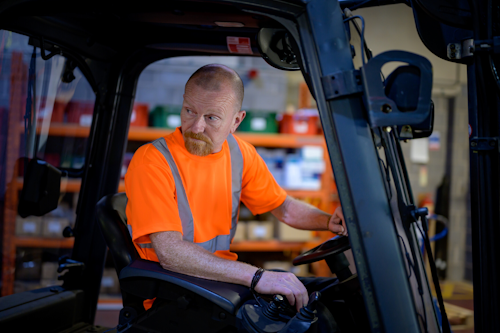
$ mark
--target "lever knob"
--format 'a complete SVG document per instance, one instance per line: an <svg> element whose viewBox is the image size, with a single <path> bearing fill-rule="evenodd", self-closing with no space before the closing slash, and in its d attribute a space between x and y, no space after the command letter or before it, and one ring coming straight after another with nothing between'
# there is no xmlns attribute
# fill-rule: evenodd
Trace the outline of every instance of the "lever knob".
<svg viewBox="0 0 500 333"><path fill-rule="evenodd" d="M317 305L321 297L321 293L317 291L314 291L309 297L309 301L307 305L301 308L299 312L296 317L297 319L298 320L307 322L311 322L315 320L316 316L316 311Z"/></svg>
<svg viewBox="0 0 500 333"><path fill-rule="evenodd" d="M277 294L273 296L273 301L278 304L282 304L284 301L284 297L281 295Z"/></svg>
<svg viewBox="0 0 500 333"><path fill-rule="evenodd" d="M310 295L308 305L306 306L307 310L311 311L311 312L315 311L318 303L321 297L321 293L319 291L315 291Z"/></svg>

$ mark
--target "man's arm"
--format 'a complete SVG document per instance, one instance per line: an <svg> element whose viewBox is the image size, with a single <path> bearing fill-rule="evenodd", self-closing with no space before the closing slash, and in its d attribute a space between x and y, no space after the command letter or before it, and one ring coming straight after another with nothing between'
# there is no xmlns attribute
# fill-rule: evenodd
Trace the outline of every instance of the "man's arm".
<svg viewBox="0 0 500 333"><path fill-rule="evenodd" d="M152 233L150 237L153 247L158 257L161 266L165 269L188 275L217 281L235 283L249 287L257 268L245 263L223 259L216 256L197 245L183 240L181 233L174 231ZM258 293L265 294L280 294L286 297L291 305L295 305L298 310L308 302L307 290L294 274L290 273L265 271L255 289Z"/></svg>
<svg viewBox="0 0 500 333"><path fill-rule="evenodd" d="M328 214L313 206L302 201L297 200L289 196L288 195L283 204L270 212L279 220L296 229L309 230L329 230L340 235L347 236L347 230L343 223L344 219L341 207L338 207L335 211L333 215Z"/></svg>

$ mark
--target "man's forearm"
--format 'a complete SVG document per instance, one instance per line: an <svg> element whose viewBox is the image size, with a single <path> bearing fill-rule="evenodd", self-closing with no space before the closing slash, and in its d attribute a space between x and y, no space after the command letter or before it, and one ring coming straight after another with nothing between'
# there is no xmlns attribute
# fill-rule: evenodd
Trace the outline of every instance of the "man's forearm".
<svg viewBox="0 0 500 333"><path fill-rule="evenodd" d="M306 230L328 230L328 222L332 216L311 205L288 196L282 205L271 212L281 221L294 228Z"/></svg>
<svg viewBox="0 0 500 333"><path fill-rule="evenodd" d="M257 268L244 263L220 258L209 252L197 245L189 242L183 241L180 232L162 232L149 235L161 265L165 269L188 275L217 281L228 282L249 286L253 276Z"/></svg>

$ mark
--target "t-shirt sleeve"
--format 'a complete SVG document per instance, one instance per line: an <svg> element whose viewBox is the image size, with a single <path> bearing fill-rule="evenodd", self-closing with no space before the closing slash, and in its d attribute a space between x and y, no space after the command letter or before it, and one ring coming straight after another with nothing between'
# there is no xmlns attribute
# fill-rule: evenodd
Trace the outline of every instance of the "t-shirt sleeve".
<svg viewBox="0 0 500 333"><path fill-rule="evenodd" d="M287 195L286 191L279 186L263 160L258 154L253 146L238 139L243 156L244 162L243 178L242 187L241 200L250 211L254 214L262 214L270 211L280 206L285 200Z"/></svg>
<svg viewBox="0 0 500 333"><path fill-rule="evenodd" d="M128 223L132 228L132 239L137 243L150 243L149 235L153 233L167 231L177 231L182 233L182 226L178 212L175 188L175 183L168 165L161 154L153 145L147 145L138 149L131 161L129 168L125 176L125 189L128 200L126 212Z"/></svg>

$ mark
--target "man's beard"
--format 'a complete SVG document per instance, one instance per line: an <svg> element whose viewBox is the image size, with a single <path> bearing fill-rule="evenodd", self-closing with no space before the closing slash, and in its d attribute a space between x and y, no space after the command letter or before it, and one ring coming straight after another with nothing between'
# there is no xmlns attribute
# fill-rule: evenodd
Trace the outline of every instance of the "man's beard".
<svg viewBox="0 0 500 333"><path fill-rule="evenodd" d="M187 132L183 134L184 138L185 146L189 153L199 156L207 156L213 152L214 145L211 139L207 136L201 133ZM198 139L194 141L193 139ZM197 141L197 140L201 140L202 141Z"/></svg>

